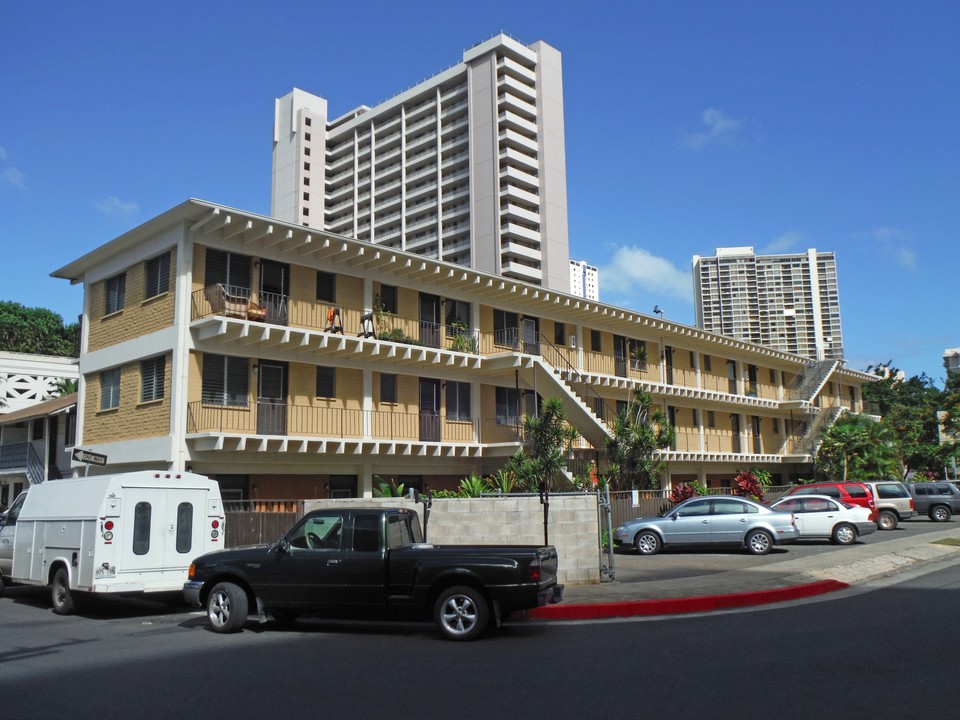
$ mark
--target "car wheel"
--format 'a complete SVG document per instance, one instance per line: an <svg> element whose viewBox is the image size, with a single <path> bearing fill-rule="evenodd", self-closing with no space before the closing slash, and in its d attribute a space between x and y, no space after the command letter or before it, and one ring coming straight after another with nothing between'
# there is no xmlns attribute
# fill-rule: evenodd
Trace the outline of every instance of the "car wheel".
<svg viewBox="0 0 960 720"><path fill-rule="evenodd" d="M773 544L773 538L765 531L761 530L757 530L750 533L746 538L745 545L750 554L757 555L763 555L767 554L771 551Z"/></svg>
<svg viewBox="0 0 960 720"><path fill-rule="evenodd" d="M894 530L898 525L898 518L895 512L885 510L880 512L878 523L878 528L881 530Z"/></svg>
<svg viewBox="0 0 960 720"><path fill-rule="evenodd" d="M952 515L950 508L942 505L938 505L930 508L929 515L930 519L936 522L945 522L950 520Z"/></svg>
<svg viewBox="0 0 960 720"><path fill-rule="evenodd" d="M848 524L844 523L835 527L832 536L832 540L835 544L842 545L849 545L855 542L857 538L857 532L855 528Z"/></svg>
<svg viewBox="0 0 960 720"><path fill-rule="evenodd" d="M658 534L651 530L644 530L637 534L634 540L634 545L638 553L642 555L653 555L658 553L662 546L662 542Z"/></svg>
<svg viewBox="0 0 960 720"><path fill-rule="evenodd" d="M483 632L487 624L489 616L489 606L484 596L476 589L466 586L456 586L444 591L438 598L434 607L434 616L435 624L446 639L461 641L473 640Z"/></svg>
<svg viewBox="0 0 960 720"><path fill-rule="evenodd" d="M74 612L75 606L74 598L71 590L69 586L69 577L66 569L61 567L55 573L51 587L51 597L53 608L53 612L60 615L68 615Z"/></svg>
<svg viewBox="0 0 960 720"><path fill-rule="evenodd" d="M239 631L245 623L247 619L249 605L247 596L243 589L231 582L223 582L214 586L207 599L207 615L209 624L212 630L219 633L229 633Z"/></svg>

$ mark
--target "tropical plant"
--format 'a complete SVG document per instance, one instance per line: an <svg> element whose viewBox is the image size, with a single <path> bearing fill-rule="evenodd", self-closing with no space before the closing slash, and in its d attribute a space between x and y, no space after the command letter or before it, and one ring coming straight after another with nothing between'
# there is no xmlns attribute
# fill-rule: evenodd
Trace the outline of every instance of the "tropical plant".
<svg viewBox="0 0 960 720"><path fill-rule="evenodd" d="M821 442L816 459L816 473L819 480L862 481L878 480L891 477L899 477L901 472L901 461L898 456L899 447L894 434L888 426L867 416L845 413L821 434Z"/></svg>
<svg viewBox="0 0 960 720"><path fill-rule="evenodd" d="M648 360L648 351L645 343L631 340L630 355L633 365L633 369L638 370L644 370L647 368Z"/></svg>
<svg viewBox="0 0 960 720"><path fill-rule="evenodd" d="M59 378L55 384L52 393L54 397L62 397L77 392L78 388L78 379Z"/></svg>
<svg viewBox="0 0 960 720"><path fill-rule="evenodd" d="M479 497L487 493L491 492L491 485L487 479L479 475L472 474L469 476L461 479L458 488L458 496L468 498Z"/></svg>
<svg viewBox="0 0 960 720"><path fill-rule="evenodd" d="M754 467L750 471L759 483L762 488L765 489L769 488L772 482L772 474L768 471L764 470L760 468Z"/></svg>
<svg viewBox="0 0 960 720"><path fill-rule="evenodd" d="M530 479L540 492L548 492L558 485L564 478L563 472L572 444L578 436L576 429L566 423L562 402L558 397L545 400L539 414L535 416L525 416L523 422L524 451L528 465L523 469L524 476Z"/></svg>
<svg viewBox="0 0 960 720"><path fill-rule="evenodd" d="M662 409L654 407L649 395L637 388L630 402L617 415L613 423L612 436L606 440L609 463L609 472L613 486L619 489L656 489L659 485L659 479L666 470L667 464L659 455L660 451L670 448L675 440L675 433Z"/></svg>
<svg viewBox="0 0 960 720"><path fill-rule="evenodd" d="M376 484L372 492L374 497L404 497L404 484L397 485L394 479L385 481L378 476L374 476L374 481Z"/></svg>
<svg viewBox="0 0 960 720"><path fill-rule="evenodd" d="M467 326L462 320L456 319L449 324L452 330L451 341L451 349L455 351L475 353L478 352L478 342L477 338L471 335Z"/></svg>
<svg viewBox="0 0 960 720"><path fill-rule="evenodd" d="M707 494L706 490L699 482L695 481L691 483L681 483L672 487L667 497L674 506L695 496L703 496Z"/></svg>
<svg viewBox="0 0 960 720"><path fill-rule="evenodd" d="M0 301L0 351L77 357L79 353L78 339L79 333L79 323L65 325L61 316L45 308L29 308L15 302Z"/></svg>
<svg viewBox="0 0 960 720"><path fill-rule="evenodd" d="M505 466L498 470L489 477L489 481L492 491L499 492L505 494L516 492L519 489L518 484L518 477Z"/></svg>
<svg viewBox="0 0 960 720"><path fill-rule="evenodd" d="M764 496L763 491L764 487L753 472L747 471L742 471L733 479L732 490L734 495L755 500L759 502L763 502Z"/></svg>

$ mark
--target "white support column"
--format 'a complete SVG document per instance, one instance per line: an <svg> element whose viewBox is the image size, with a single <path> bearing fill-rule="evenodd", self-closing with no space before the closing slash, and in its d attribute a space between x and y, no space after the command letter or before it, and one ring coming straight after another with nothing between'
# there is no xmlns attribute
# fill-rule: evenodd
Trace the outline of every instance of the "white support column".
<svg viewBox="0 0 960 720"><path fill-rule="evenodd" d="M368 439L372 438L372 414L374 410L373 385L372 369L364 369L361 371L362 397L362 433L364 438Z"/></svg>
<svg viewBox="0 0 960 720"><path fill-rule="evenodd" d="M358 469L358 496L367 499L372 498L373 477L372 464L368 462L362 464Z"/></svg>

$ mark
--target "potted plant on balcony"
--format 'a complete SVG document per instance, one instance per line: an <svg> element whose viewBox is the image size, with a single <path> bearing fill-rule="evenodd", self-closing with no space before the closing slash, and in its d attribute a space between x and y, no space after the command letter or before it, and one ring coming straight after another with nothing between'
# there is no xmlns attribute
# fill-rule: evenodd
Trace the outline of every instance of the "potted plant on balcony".
<svg viewBox="0 0 960 720"><path fill-rule="evenodd" d="M632 364L634 370L643 371L647 369L648 363L648 356L646 344L641 342L631 342L630 355Z"/></svg>
<svg viewBox="0 0 960 720"><path fill-rule="evenodd" d="M462 352L476 353L478 350L477 338L470 334L467 325L461 320L457 319L452 321L450 325L452 330L451 341L451 350Z"/></svg>

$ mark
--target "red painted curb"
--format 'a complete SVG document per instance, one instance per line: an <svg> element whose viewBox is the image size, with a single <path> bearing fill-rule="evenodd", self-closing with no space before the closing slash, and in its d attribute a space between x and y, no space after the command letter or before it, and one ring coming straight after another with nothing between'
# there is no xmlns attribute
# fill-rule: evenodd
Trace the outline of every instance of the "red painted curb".
<svg viewBox="0 0 960 720"><path fill-rule="evenodd" d="M526 616L532 619L545 620L574 620L663 615L702 612L721 609L744 607L806 598L848 588L849 584L834 580L826 580L811 583L775 589L731 594L678 598L600 603L560 604L544 606L527 611Z"/></svg>

